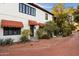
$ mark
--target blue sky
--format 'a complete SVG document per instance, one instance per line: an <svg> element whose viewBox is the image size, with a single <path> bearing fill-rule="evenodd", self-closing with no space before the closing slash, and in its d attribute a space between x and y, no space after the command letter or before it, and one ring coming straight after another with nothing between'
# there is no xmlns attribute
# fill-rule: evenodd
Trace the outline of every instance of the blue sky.
<svg viewBox="0 0 79 59"><path fill-rule="evenodd" d="M49 11L51 11L53 7L56 3L38 3L44 7L42 8L44 8ZM64 3L64 7L66 8L71 7L76 8L78 4L79 3Z"/></svg>

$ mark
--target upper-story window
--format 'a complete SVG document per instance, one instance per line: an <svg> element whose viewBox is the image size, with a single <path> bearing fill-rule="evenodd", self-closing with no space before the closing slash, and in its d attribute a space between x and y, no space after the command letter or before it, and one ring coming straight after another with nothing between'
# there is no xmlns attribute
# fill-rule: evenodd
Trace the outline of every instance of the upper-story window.
<svg viewBox="0 0 79 59"><path fill-rule="evenodd" d="M48 20L48 15L49 14L45 13L45 20Z"/></svg>
<svg viewBox="0 0 79 59"><path fill-rule="evenodd" d="M23 3L19 3L19 12L24 13L29 15L36 16L36 9L27 5Z"/></svg>
<svg viewBox="0 0 79 59"><path fill-rule="evenodd" d="M22 12L25 13L26 13L26 9L25 11L26 8L24 4L23 3L23 7L21 8L23 8Z"/></svg>

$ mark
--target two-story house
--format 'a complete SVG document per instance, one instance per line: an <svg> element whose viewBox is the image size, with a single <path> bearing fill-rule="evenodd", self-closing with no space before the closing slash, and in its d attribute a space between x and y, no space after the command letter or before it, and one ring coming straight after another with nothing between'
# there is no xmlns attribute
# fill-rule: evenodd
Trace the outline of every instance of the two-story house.
<svg viewBox="0 0 79 59"><path fill-rule="evenodd" d="M40 26L44 24L45 24L45 22L52 20L53 20L53 14L43 8L36 4L32 3L0 3L0 37L1 39L12 38L15 40L13 41L18 41L21 36L21 31L25 29L31 30L32 34L31 36L34 37L32 36L36 36L36 31L39 27Z"/></svg>

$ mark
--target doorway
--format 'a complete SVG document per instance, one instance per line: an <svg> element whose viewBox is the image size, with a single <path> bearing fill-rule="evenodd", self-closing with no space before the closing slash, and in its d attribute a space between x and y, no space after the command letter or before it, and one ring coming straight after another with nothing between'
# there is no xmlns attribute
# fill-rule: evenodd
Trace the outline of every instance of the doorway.
<svg viewBox="0 0 79 59"><path fill-rule="evenodd" d="M34 25L30 25L30 29L31 33L30 36L33 37L34 37L34 30L35 26Z"/></svg>

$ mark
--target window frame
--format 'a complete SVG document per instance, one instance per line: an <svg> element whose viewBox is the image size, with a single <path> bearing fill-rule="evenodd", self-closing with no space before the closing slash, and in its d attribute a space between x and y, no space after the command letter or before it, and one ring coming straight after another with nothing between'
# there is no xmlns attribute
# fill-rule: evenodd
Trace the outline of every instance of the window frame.
<svg viewBox="0 0 79 59"><path fill-rule="evenodd" d="M36 9L27 5L23 3L19 3L19 12L30 15L35 16L36 16ZM24 6L25 6L25 7L24 8ZM23 10L20 10L21 9Z"/></svg>
<svg viewBox="0 0 79 59"><path fill-rule="evenodd" d="M25 13L26 13L26 8L24 4L22 6L22 12Z"/></svg>
<svg viewBox="0 0 79 59"><path fill-rule="evenodd" d="M9 35L20 35L21 33L21 28L17 28L11 27L3 27L3 35L5 36ZM16 34L15 34L15 30L16 30ZM7 32L7 33L6 34L6 32Z"/></svg>
<svg viewBox="0 0 79 59"><path fill-rule="evenodd" d="M45 20L48 20L48 13L45 13Z"/></svg>
<svg viewBox="0 0 79 59"><path fill-rule="evenodd" d="M22 3L19 3L19 12L22 12L23 10Z"/></svg>
<svg viewBox="0 0 79 59"><path fill-rule="evenodd" d="M25 10L26 12L24 13L28 14L29 12L29 6L26 5L25 8L27 9Z"/></svg>

